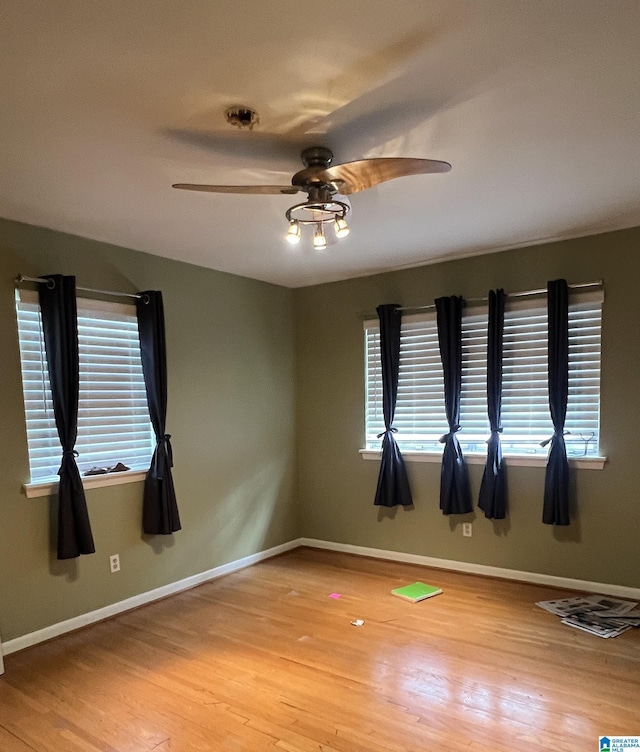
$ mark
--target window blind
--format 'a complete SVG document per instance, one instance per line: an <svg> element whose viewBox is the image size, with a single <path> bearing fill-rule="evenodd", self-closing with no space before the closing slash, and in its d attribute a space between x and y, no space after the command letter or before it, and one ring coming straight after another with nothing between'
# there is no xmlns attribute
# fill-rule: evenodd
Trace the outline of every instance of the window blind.
<svg viewBox="0 0 640 752"><path fill-rule="evenodd" d="M81 473L95 466L109 466L121 462L132 469L148 468L155 439L149 418L140 354L136 314L133 306L78 298L79 373L80 377L78 422L77 461ZM36 294L21 291L16 304L30 467L31 482L55 480L61 460L61 450L54 419L39 306Z"/></svg>
<svg viewBox="0 0 640 752"><path fill-rule="evenodd" d="M549 411L547 377L547 323L546 298L536 300L506 300L503 355L502 446L504 455L546 455L549 449L540 447L540 442L553 434ZM399 430L395 437L401 449L408 451L442 451L438 438L447 432L443 392L443 375L439 350L435 312L403 317L398 395L394 425ZM600 361L602 293L572 293L569 308L569 391L565 437L568 456L599 456ZM463 451L485 453L489 429L486 402L487 310L472 308L464 311L462 325L462 360L461 431L457 434ZM379 324L370 320L365 323L366 433L366 448L379 449L380 442L376 435L383 430Z"/></svg>

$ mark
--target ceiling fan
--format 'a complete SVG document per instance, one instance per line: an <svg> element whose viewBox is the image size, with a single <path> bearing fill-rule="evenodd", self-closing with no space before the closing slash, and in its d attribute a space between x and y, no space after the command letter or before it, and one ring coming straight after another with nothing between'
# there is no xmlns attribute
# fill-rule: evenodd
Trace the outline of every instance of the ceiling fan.
<svg viewBox="0 0 640 752"><path fill-rule="evenodd" d="M178 189L218 193L263 194L295 194L299 192L307 193L307 200L291 207L286 212L289 228L286 237L290 243L297 244L301 237L301 225L315 226L314 247L319 250L326 248L325 224L332 223L337 238L345 237L349 232L345 217L350 208L348 204L335 198L336 194L348 195L362 191L396 178L427 173L443 173L451 170L451 165L445 161L413 158L373 158L332 165L333 154L329 148L317 146L304 149L300 155L305 168L292 175L291 185L215 185L178 183L171 186Z"/></svg>

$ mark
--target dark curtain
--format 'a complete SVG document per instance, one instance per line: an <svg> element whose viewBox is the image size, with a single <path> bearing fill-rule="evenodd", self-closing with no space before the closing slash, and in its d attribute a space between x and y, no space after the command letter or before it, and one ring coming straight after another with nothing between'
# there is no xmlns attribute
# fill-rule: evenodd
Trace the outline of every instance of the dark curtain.
<svg viewBox="0 0 640 752"><path fill-rule="evenodd" d="M462 347L461 328L463 301L462 297L451 296L436 299L438 337L444 375L444 391L446 415L450 431L439 440L444 446L441 474L440 507L444 514L465 514L473 511L467 470L456 433L460 428L460 403L462 368Z"/></svg>
<svg viewBox="0 0 640 752"><path fill-rule="evenodd" d="M167 401L167 379L165 327L162 294L158 291L145 291L136 301L137 314L143 371L150 417L156 439L156 445L145 481L143 503L143 532L152 535L158 534L167 535L181 529L171 469L173 465L173 458L170 440L171 436L165 432Z"/></svg>
<svg viewBox="0 0 640 752"><path fill-rule="evenodd" d="M485 513L485 517L491 519L504 519L506 515L506 496L505 469L502 462L502 451L500 437L502 431L501 420L503 341L505 298L504 290L489 291L487 363L487 410L491 433L488 442L487 458L479 494L478 506Z"/></svg>
<svg viewBox="0 0 640 752"><path fill-rule="evenodd" d="M62 449L62 459L59 472L57 551L57 559L69 559L95 552L83 485L75 459L76 453L74 449L76 443L79 393L79 366L77 313L75 276L47 275L49 283L39 283L39 300L52 399L56 426Z"/></svg>
<svg viewBox="0 0 640 752"><path fill-rule="evenodd" d="M550 412L554 430L552 438L542 443L543 446L551 442L551 446L546 469L543 514L543 524L569 525L569 470L564 435L568 393L568 286L565 279L548 282L547 289L548 301L548 384Z"/></svg>
<svg viewBox="0 0 640 752"><path fill-rule="evenodd" d="M383 410L385 431L377 437L382 439L382 456L374 505L389 507L398 505L409 506L413 505L405 464L393 434L397 431L393 426L398 386L400 351L401 314L396 304L380 305L377 309L380 325L381 356L383 391Z"/></svg>

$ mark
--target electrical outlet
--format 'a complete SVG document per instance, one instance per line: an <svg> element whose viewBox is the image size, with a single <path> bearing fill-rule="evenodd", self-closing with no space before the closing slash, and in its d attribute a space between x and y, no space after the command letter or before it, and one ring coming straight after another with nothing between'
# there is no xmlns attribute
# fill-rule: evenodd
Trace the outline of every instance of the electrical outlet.
<svg viewBox="0 0 640 752"><path fill-rule="evenodd" d="M120 563L119 554L115 554L110 556L109 560L110 564L110 572L115 573L120 571Z"/></svg>
<svg viewBox="0 0 640 752"><path fill-rule="evenodd" d="M462 524L462 533L464 537L472 537L472 523L468 522Z"/></svg>

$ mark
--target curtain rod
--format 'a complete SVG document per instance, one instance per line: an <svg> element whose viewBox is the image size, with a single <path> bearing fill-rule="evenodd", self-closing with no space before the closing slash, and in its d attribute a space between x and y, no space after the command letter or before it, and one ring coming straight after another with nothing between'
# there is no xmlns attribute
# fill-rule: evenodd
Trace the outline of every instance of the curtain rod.
<svg viewBox="0 0 640 752"><path fill-rule="evenodd" d="M547 288L510 293L505 296L508 298L516 298L533 296L547 293ZM591 282L568 285L570 290L589 288L602 288L603 284L602 280ZM416 311L435 310L435 303L421 306L405 306L397 308L400 311ZM488 297L478 297L464 300L465 304L472 303L482 303L488 301ZM371 315L368 314L363 317L365 320L375 318L375 314Z"/></svg>
<svg viewBox="0 0 640 752"><path fill-rule="evenodd" d="M141 298L144 296L140 293L134 294L129 293L105 290L83 287L79 286L75 288L80 291L119 297ZM44 283L48 285L53 280L36 277L32 277L20 274L15 281L17 286L24 282Z"/></svg>

